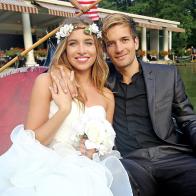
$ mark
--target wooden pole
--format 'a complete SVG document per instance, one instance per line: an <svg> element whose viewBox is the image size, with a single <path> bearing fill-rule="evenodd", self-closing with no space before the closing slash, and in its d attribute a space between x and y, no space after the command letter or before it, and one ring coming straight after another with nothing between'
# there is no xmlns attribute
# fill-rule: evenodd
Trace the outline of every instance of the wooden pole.
<svg viewBox="0 0 196 196"><path fill-rule="evenodd" d="M35 43L29 48L20 53L20 54L11 60L0 68L0 73L5 70L5 69L9 67L18 60L21 58L19 57L24 57L29 52L33 49L35 48L44 42L51 37L58 31L59 31L59 30L61 26L58 27L52 31L50 32L42 38ZM89 6L89 10L90 9L96 5L97 3L101 1L102 0L98 0L100 1L94 3ZM76 16L80 16L84 13L82 12L78 12L80 13L76 14Z"/></svg>

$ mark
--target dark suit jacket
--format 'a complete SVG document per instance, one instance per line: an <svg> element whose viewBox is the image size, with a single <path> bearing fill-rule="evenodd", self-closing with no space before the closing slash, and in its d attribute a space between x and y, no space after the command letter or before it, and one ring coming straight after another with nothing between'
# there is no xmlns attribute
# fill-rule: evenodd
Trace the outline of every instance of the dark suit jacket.
<svg viewBox="0 0 196 196"><path fill-rule="evenodd" d="M140 63L142 67L143 72L145 81L147 94L149 111L152 122L153 127L155 132L158 137L168 143L177 145L191 147L196 149L196 116L194 113L193 108L185 92L185 88L175 65L167 65L153 64L145 63L141 61ZM111 74L108 81L108 85L111 89L113 88L117 78L115 76L115 70L111 68ZM183 143L187 140L186 144ZM176 124L178 127L177 129Z"/></svg>

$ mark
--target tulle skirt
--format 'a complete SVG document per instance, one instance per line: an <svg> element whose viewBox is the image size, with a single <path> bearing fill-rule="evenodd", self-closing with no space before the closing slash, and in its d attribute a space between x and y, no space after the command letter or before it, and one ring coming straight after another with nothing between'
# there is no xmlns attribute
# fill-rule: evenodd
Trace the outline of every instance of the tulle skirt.
<svg viewBox="0 0 196 196"><path fill-rule="evenodd" d="M84 156L80 156L77 154L71 154L64 156L59 155L56 151L39 143L35 138L34 132L25 130L21 124L13 130L11 135L12 145L7 152L0 156L0 196L52 196L56 195L61 196L107 196L132 196L132 191L130 185L128 176L126 172L118 158L114 156L108 156L101 161L94 161Z"/></svg>

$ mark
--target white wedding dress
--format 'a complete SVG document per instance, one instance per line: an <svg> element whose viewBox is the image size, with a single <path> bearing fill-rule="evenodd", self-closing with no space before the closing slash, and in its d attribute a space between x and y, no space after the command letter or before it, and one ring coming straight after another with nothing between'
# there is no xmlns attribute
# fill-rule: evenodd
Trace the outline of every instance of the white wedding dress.
<svg viewBox="0 0 196 196"><path fill-rule="evenodd" d="M81 156L79 151L74 148L72 137L74 136L73 125L78 122L83 115L95 115L105 119L106 113L103 107L99 105L85 108L83 113L76 102L72 102L72 110L60 128L51 144L47 147L39 143L35 138L34 132L30 130L24 130L23 125L19 125L12 131L11 135L12 145L7 152L0 156L0 196L71 196L132 196L132 191L130 186L128 177L122 165L116 156L110 155L101 160L92 160L84 156ZM49 117L51 117L58 109L54 102L52 100L50 108L50 113Z"/></svg>

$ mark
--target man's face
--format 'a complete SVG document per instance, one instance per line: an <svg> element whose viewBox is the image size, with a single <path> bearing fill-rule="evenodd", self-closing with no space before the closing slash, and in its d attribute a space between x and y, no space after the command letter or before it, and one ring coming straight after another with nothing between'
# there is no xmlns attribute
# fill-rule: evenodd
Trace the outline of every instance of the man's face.
<svg viewBox="0 0 196 196"><path fill-rule="evenodd" d="M139 42L138 44L138 39L132 36L130 29L127 25L117 25L115 26L110 28L107 32L107 36L106 47L108 55L117 69L120 70L125 69L130 66L135 62L133 61L137 61L136 56L136 51L138 48Z"/></svg>

